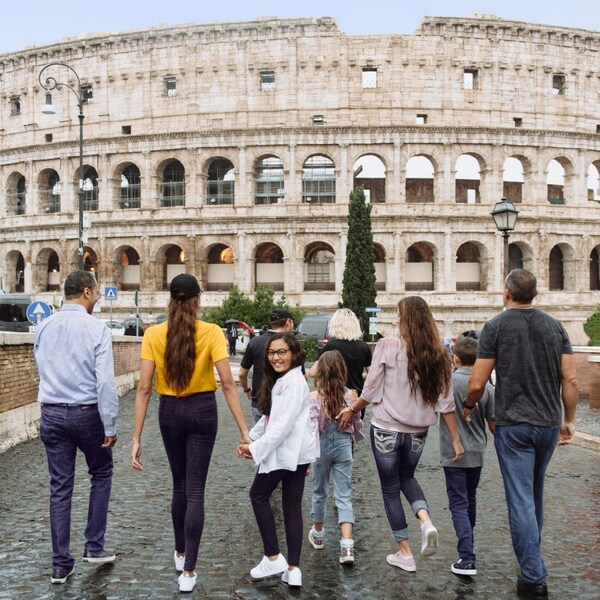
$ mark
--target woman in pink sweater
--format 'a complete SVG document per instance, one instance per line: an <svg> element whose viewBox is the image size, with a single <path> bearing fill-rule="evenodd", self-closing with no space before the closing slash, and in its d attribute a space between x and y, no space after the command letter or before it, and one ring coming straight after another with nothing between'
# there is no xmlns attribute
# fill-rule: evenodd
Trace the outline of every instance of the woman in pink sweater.
<svg viewBox="0 0 600 600"><path fill-rule="evenodd" d="M411 296L403 299L398 303L399 336L383 338L377 344L361 396L351 406L342 410L338 416L341 429L358 412L368 404L373 404L370 435L372 449L377 467L386 511L394 539L398 544L398 552L387 556L388 563L410 572L416 571L416 563L410 548L408 526L400 495L404 495L421 526L421 554L429 557L438 549L438 533L429 516L429 507L421 487L415 477L415 471L423 450L429 427L437 423L437 414L440 413L450 432L455 452L455 461L460 460L464 453L457 431L452 385L450 356L443 345L429 306L421 297Z"/></svg>

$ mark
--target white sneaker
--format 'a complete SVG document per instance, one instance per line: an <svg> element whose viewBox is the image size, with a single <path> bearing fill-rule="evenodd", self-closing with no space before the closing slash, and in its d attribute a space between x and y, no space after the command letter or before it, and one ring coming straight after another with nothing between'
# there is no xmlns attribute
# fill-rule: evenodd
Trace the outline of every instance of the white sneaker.
<svg viewBox="0 0 600 600"><path fill-rule="evenodd" d="M424 556L430 556L436 553L438 549L438 531L432 523L429 521L421 525L422 542L421 553Z"/></svg>
<svg viewBox="0 0 600 600"><path fill-rule="evenodd" d="M179 586L179 592L190 592L194 589L197 579L197 575L195 571L191 577L183 573L179 576L178 580Z"/></svg>
<svg viewBox="0 0 600 600"><path fill-rule="evenodd" d="M264 556L259 564L250 571L250 574L253 579L262 579L279 574L287 570L288 564L282 554L279 554L277 558L273 562L266 556Z"/></svg>
<svg viewBox="0 0 600 600"><path fill-rule="evenodd" d="M286 583L291 587L302 587L302 574L300 569L296 567L290 570L288 569L285 570L282 575L282 581Z"/></svg>
<svg viewBox="0 0 600 600"><path fill-rule="evenodd" d="M174 558L175 568L176 571L180 572L184 570L185 556L178 556L177 552L175 550L174 554Z"/></svg>

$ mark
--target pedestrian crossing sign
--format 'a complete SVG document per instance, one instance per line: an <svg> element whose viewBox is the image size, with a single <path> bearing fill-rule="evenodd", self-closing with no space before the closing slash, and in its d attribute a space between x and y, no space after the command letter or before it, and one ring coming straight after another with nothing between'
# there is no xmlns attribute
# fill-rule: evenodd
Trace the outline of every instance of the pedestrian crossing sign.
<svg viewBox="0 0 600 600"><path fill-rule="evenodd" d="M104 292L104 299L111 302L114 301L118 299L118 291L117 287L105 287Z"/></svg>

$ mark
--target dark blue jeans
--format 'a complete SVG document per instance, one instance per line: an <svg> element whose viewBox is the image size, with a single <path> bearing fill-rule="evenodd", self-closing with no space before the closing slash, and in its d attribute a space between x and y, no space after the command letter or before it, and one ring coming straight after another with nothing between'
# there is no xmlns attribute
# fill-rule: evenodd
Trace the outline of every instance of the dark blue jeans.
<svg viewBox="0 0 600 600"><path fill-rule="evenodd" d="M370 435L372 448L379 476L386 513L395 540L400 541L408 539L408 527L401 500L400 493L404 494L409 503L414 514L423 509L430 511L422 489L414 476L415 471L423 451L427 433L402 433L378 429L371 425Z"/></svg>
<svg viewBox="0 0 600 600"><path fill-rule="evenodd" d="M454 527L458 539L457 546L458 554L463 564L475 563L473 535L473 530L476 524L476 495L481 473L481 467L464 468L458 467L444 467L447 493Z"/></svg>
<svg viewBox="0 0 600 600"><path fill-rule="evenodd" d="M280 482L282 487L282 505L287 546L288 550L288 565L299 566L303 536L302 500L308 464L297 465L296 472L282 469L261 474L257 472L250 490L250 498L263 543L265 556L273 556L280 553L275 520L270 501L271 496Z"/></svg>
<svg viewBox="0 0 600 600"><path fill-rule="evenodd" d="M103 551L113 471L112 448L100 448L104 441L105 433L96 405L47 405L42 405L40 428L40 436L46 450L50 479L50 517L54 568L71 569L75 561L70 552L70 533L72 497L74 485L77 448L81 450L85 457L91 480L87 525L85 532L86 543L85 549L92 552Z"/></svg>
<svg viewBox="0 0 600 600"><path fill-rule="evenodd" d="M172 475L173 487L171 509L176 551L185 554L184 570L193 571L196 565L205 519L205 485L218 427L218 417L216 399L214 392L205 392L182 398L167 396L161 396L159 407L159 424Z"/></svg>
<svg viewBox="0 0 600 600"><path fill-rule="evenodd" d="M496 426L494 440L496 450L503 479L513 546L522 574L521 580L528 583L539 584L546 582L547 573L540 548L543 523L543 496L545 472L556 447L559 436L560 427L543 427L523 424Z"/></svg>

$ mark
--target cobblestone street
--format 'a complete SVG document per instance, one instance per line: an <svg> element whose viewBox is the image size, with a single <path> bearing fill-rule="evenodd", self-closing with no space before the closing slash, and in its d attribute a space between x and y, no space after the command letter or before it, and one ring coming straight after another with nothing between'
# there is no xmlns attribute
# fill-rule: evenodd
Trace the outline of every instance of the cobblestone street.
<svg viewBox="0 0 600 600"><path fill-rule="evenodd" d="M220 429L209 475L206 523L198 566L198 586L188 598L280 599L291 596L332 599L498 599L515 598L517 566L511 547L502 484L493 448L490 442L480 488L476 542L479 576L464 580L450 573L450 565L456 558L454 532L450 520L442 472L438 464L437 428L431 428L418 476L432 509L432 518L440 532L440 551L431 558L420 558L417 520L409 522L417 564L417 573L407 573L385 563L385 555L395 550L385 515L372 455L367 440L355 446L354 488L356 566L343 568L338 561L338 531L332 502L329 507L325 551L317 552L305 541L302 559L304 587L295 593L279 580L253 584L248 572L262 557L261 543L247 494L254 472L253 463L235 458L236 429L220 393ZM83 456L79 454L76 492L74 497L71 550L77 561L74 574L65 585L50 585L51 551L48 506L48 476L44 450L40 439L24 443L0 455L0 599L38 599L180 598L172 559L173 544L169 510L170 477L157 423L157 399L152 399L143 437L145 472L135 473L129 463L134 391L122 397L119 439L115 452L115 472L106 547L117 551L116 563L97 567L81 562L88 490ZM600 477L597 451L572 446L557 449L547 479L544 555L550 575L548 581L551 598L589 600L600 598ZM312 484L309 478L305 493L305 531L310 527L309 513Z"/></svg>

